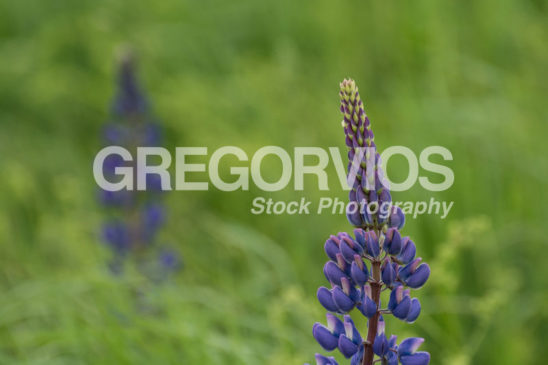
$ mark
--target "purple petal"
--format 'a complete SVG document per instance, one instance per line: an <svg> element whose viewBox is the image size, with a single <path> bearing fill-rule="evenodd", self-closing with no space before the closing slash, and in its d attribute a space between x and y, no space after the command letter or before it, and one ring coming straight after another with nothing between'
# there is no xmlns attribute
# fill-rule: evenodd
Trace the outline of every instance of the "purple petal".
<svg viewBox="0 0 548 365"><path fill-rule="evenodd" d="M337 265L345 274L349 274L350 272L350 265L347 264L347 263L340 252L336 254L337 262L336 260Z"/></svg>
<svg viewBox="0 0 548 365"><path fill-rule="evenodd" d="M336 255L339 251L339 247L337 243L332 239L331 238L326 241L326 242L324 246L324 249L327 255L331 260L336 261Z"/></svg>
<svg viewBox="0 0 548 365"><path fill-rule="evenodd" d="M367 281L368 279L368 274L367 267L363 263L364 270L360 269L357 262L353 261L351 267L351 276L355 284L362 287ZM360 259L359 256L357 260L361 261L361 257Z"/></svg>
<svg viewBox="0 0 548 365"><path fill-rule="evenodd" d="M406 339L402 341L398 348L398 356L410 355L414 353L420 346L424 341L424 338L412 337Z"/></svg>
<svg viewBox="0 0 548 365"><path fill-rule="evenodd" d="M352 207L352 205L347 205L346 213L348 221L353 225L357 227L363 226L364 221L363 223L362 217L360 213L360 209L355 207ZM350 194L349 195L349 200L352 202L356 202L356 194L354 190L351 190Z"/></svg>
<svg viewBox="0 0 548 365"><path fill-rule="evenodd" d="M384 267L382 270L382 280L387 286L391 286L394 281L396 277L396 273L394 269L389 260L388 260L384 262Z"/></svg>
<svg viewBox="0 0 548 365"><path fill-rule="evenodd" d="M344 313L348 312L353 308L355 304L353 300L343 292L343 291L340 287L336 286L332 289L332 296L333 300L340 311Z"/></svg>
<svg viewBox="0 0 548 365"><path fill-rule="evenodd" d="M402 365L425 365L429 364L430 360L430 354L426 352L418 352L412 355L405 355L400 357L400 361Z"/></svg>
<svg viewBox="0 0 548 365"><path fill-rule="evenodd" d="M341 285L341 278L345 277L346 275L338 266L335 262L331 261L329 261L325 264L324 269L324 274L328 281L329 281L337 285Z"/></svg>
<svg viewBox="0 0 548 365"><path fill-rule="evenodd" d="M367 296L364 296L364 298L361 307L359 308L363 315L369 318L373 317L376 314L377 310L377 306L375 302Z"/></svg>
<svg viewBox="0 0 548 365"><path fill-rule="evenodd" d="M338 365L334 357L327 357L320 354L315 354L316 364L319 365Z"/></svg>
<svg viewBox="0 0 548 365"><path fill-rule="evenodd" d="M408 238L410 237L404 237L402 243L402 251L398 257L397 257L399 261L403 262L403 264L407 264L413 260L415 256L416 252L416 247L414 243Z"/></svg>
<svg viewBox="0 0 548 365"><path fill-rule="evenodd" d="M379 196L380 203L388 203L392 201L389 189L383 188L381 193ZM388 213L388 212L389 211L385 212Z"/></svg>
<svg viewBox="0 0 548 365"><path fill-rule="evenodd" d="M320 287L317 292L317 297L320 303L325 309L329 311L336 312L338 311L338 308L333 300L331 291L325 287Z"/></svg>
<svg viewBox="0 0 548 365"><path fill-rule="evenodd" d="M401 295L403 288L400 284L392 290L390 295L389 300L387 307L387 309L391 311L399 304L398 299Z"/></svg>
<svg viewBox="0 0 548 365"><path fill-rule="evenodd" d="M378 324L377 327L377 335L385 332L385 324L383 316L381 315L379 318Z"/></svg>
<svg viewBox="0 0 548 365"><path fill-rule="evenodd" d="M343 292L353 301L355 302L359 302L360 298L360 294L352 284L349 278L345 277L341 278L341 284Z"/></svg>
<svg viewBox="0 0 548 365"><path fill-rule="evenodd" d="M387 365L398 365L398 358L394 353L390 353L386 356L388 357Z"/></svg>
<svg viewBox="0 0 548 365"><path fill-rule="evenodd" d="M415 259L405 266L399 270L398 275L401 280L405 281L410 275L414 273L417 267L421 261L422 260L420 257Z"/></svg>
<svg viewBox="0 0 548 365"><path fill-rule="evenodd" d="M380 333L382 334L377 335L374 341L373 346L373 351L376 355L380 356L384 356L389 350L388 345L388 341L384 333Z"/></svg>
<svg viewBox="0 0 548 365"><path fill-rule="evenodd" d="M350 263L354 261L354 255L358 253L359 253L350 247L346 240L341 240L340 251L347 263ZM357 244L355 244L356 247L361 247Z"/></svg>
<svg viewBox="0 0 548 365"><path fill-rule="evenodd" d="M397 340L397 336L396 335L392 335L389 339L388 341L388 345L390 349L391 349L395 348Z"/></svg>
<svg viewBox="0 0 548 365"><path fill-rule="evenodd" d="M372 231L368 232L368 238L366 242L366 250L369 255L373 257L375 257L379 256L380 252L380 250L378 240L376 234L375 235Z"/></svg>
<svg viewBox="0 0 548 365"><path fill-rule="evenodd" d="M344 318L344 327L346 336L354 342L354 343L359 344L362 342L362 338L353 321L349 315L345 315Z"/></svg>
<svg viewBox="0 0 548 365"><path fill-rule="evenodd" d="M363 248L365 248L365 241L366 237L365 236L366 234L364 230L362 229L355 229L354 232L355 237L355 241Z"/></svg>
<svg viewBox="0 0 548 365"><path fill-rule="evenodd" d="M387 232L385 237L385 243L384 243L386 251L391 255L396 255L400 254L402 246L401 245L401 236L399 232L394 228L390 228Z"/></svg>
<svg viewBox="0 0 548 365"><path fill-rule="evenodd" d="M417 289L421 287L425 284L429 277L430 273L430 268L428 264L421 264L416 270L405 282L408 286L412 288Z"/></svg>
<svg viewBox="0 0 548 365"><path fill-rule="evenodd" d="M331 351L337 348L338 342L338 337L332 334L329 329L319 323L315 323L313 327L313 335L317 342L327 351Z"/></svg>
<svg viewBox="0 0 548 365"><path fill-rule="evenodd" d="M394 208L393 206L392 212L389 219L389 226L392 227L396 228L400 231L402 229L405 223L405 216L403 212L400 207L395 206Z"/></svg>
<svg viewBox="0 0 548 365"><path fill-rule="evenodd" d="M365 347L362 343L359 347L358 352L355 354L354 355L351 360L350 365L361 365L363 359L365 348Z"/></svg>
<svg viewBox="0 0 548 365"><path fill-rule="evenodd" d="M408 316L410 309L411 302L410 297L407 296L403 298L403 300L392 310L392 314L397 318L400 319L404 319Z"/></svg>
<svg viewBox="0 0 548 365"><path fill-rule="evenodd" d="M343 335L342 334L339 338L338 343L338 347L341 353L347 358L349 358L355 354L358 350L358 345L351 341L347 336Z"/></svg>
<svg viewBox="0 0 548 365"><path fill-rule="evenodd" d="M327 327L330 331L332 333L337 337L344 333L345 332L345 328L343 322L336 316L330 313L326 313L327 325Z"/></svg>
<svg viewBox="0 0 548 365"><path fill-rule="evenodd" d="M415 321L418 317L421 311L421 306L419 301L416 297L411 300L411 306L408 314L405 320L406 322L411 323Z"/></svg>

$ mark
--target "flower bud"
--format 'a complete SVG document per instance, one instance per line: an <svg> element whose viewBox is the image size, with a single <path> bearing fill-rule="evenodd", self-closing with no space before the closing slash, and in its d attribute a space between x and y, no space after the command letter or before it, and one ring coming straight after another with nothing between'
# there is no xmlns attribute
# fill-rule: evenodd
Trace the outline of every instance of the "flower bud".
<svg viewBox="0 0 548 365"><path fill-rule="evenodd" d="M356 291L356 289L352 288L347 285L349 279L343 278L343 283L345 283L346 288L342 288L338 286L334 286L331 292L333 297L333 301L341 313L346 313L351 311L354 307L356 303L351 297L354 293L350 290L353 289Z"/></svg>
<svg viewBox="0 0 548 365"><path fill-rule="evenodd" d="M345 278L341 278L341 287L344 293L352 300L356 303L360 301L360 293L353 285L348 277L343 277Z"/></svg>
<svg viewBox="0 0 548 365"><path fill-rule="evenodd" d="M367 318L371 318L375 315L377 311L377 307L376 303L372 300L371 295L371 288L369 285L365 285L362 289L361 302L357 307L360 312Z"/></svg>
<svg viewBox="0 0 548 365"><path fill-rule="evenodd" d="M359 347L362 341L361 336L355 326L350 316L346 315L344 318L345 333L339 337L338 347L341 353L347 358L351 357L358 352Z"/></svg>
<svg viewBox="0 0 548 365"><path fill-rule="evenodd" d="M353 309L355 305L355 303L350 297L350 296L345 293L341 287L337 286L335 286L332 290L332 298L338 309L341 313L346 313Z"/></svg>
<svg viewBox="0 0 548 365"><path fill-rule="evenodd" d="M367 254L373 257L377 257L380 255L380 251L378 239L376 235L373 231L368 231L366 237L366 250Z"/></svg>
<svg viewBox="0 0 548 365"><path fill-rule="evenodd" d="M385 331L385 324L383 316L382 315L379 317L379 321L377 327L377 334L384 333Z"/></svg>
<svg viewBox="0 0 548 365"><path fill-rule="evenodd" d="M397 336L393 335L392 335L388 341L388 348L391 350L385 355L386 363L388 365L398 365L398 359L397 354L393 351L396 347Z"/></svg>
<svg viewBox="0 0 548 365"><path fill-rule="evenodd" d="M392 311L392 313L396 318L401 319L405 319L409 313L411 301L409 296L405 296L402 300Z"/></svg>
<svg viewBox="0 0 548 365"><path fill-rule="evenodd" d="M399 270L398 274L401 280L405 281L405 284L412 288L417 289L424 285L428 278L430 274L430 269L428 264L423 264L419 266L420 261L423 259L417 258L403 268Z"/></svg>
<svg viewBox="0 0 548 365"><path fill-rule="evenodd" d="M414 273L416 269L422 260L422 258L418 257L420 258L416 258L409 263L398 271L398 277L402 280L404 281L408 279L410 275Z"/></svg>
<svg viewBox="0 0 548 365"><path fill-rule="evenodd" d="M391 255L399 255L401 251L402 247L401 236L398 230L394 228L389 228L385 235L384 248L387 253Z"/></svg>
<svg viewBox="0 0 548 365"><path fill-rule="evenodd" d="M425 284L429 277L430 273L430 268L428 264L421 264L417 269L406 281L407 285L412 288L417 289L421 287Z"/></svg>
<svg viewBox="0 0 548 365"><path fill-rule="evenodd" d="M396 277L396 273L392 264L389 258L386 258L384 261L382 267L381 265L382 280L387 287L391 287Z"/></svg>
<svg viewBox="0 0 548 365"><path fill-rule="evenodd" d="M389 339L388 342L388 346L390 349L395 348L397 340L397 336L396 335L392 335Z"/></svg>
<svg viewBox="0 0 548 365"><path fill-rule="evenodd" d="M373 352L377 355L381 357L383 357L388 353L389 349L388 345L388 341L384 332L376 335L373 345Z"/></svg>
<svg viewBox="0 0 548 365"><path fill-rule="evenodd" d="M399 356L406 355L410 355L416 352L416 351L424 341L424 338L411 337L406 339L402 341L398 348L398 354Z"/></svg>
<svg viewBox="0 0 548 365"><path fill-rule="evenodd" d="M400 230L402 229L405 223L405 216L401 208L396 206L394 206L390 215L389 220L389 226L397 229Z"/></svg>
<svg viewBox="0 0 548 365"><path fill-rule="evenodd" d="M344 335L340 335L338 343L338 347L341 353L347 358L349 358L353 356L358 350L358 345L354 343L348 338Z"/></svg>
<svg viewBox="0 0 548 365"><path fill-rule="evenodd" d="M367 247L366 246L366 238L367 232L360 228L354 230L354 234L356 242L363 248Z"/></svg>
<svg viewBox="0 0 548 365"><path fill-rule="evenodd" d="M391 197L390 192L388 189L384 188L382 188L382 190L379 196L379 203L381 204L385 203L389 203L392 201Z"/></svg>
<svg viewBox="0 0 548 365"><path fill-rule="evenodd" d="M369 273L366 265L362 259L360 255L354 255L354 261L351 265L351 277L354 282L357 286L363 286L367 282Z"/></svg>
<svg viewBox="0 0 548 365"><path fill-rule="evenodd" d="M411 304L409 312L406 318L405 319L406 322L411 323L415 321L418 317L421 311L421 306L419 301L416 297L411 300Z"/></svg>
<svg viewBox="0 0 548 365"><path fill-rule="evenodd" d="M340 252L336 254L336 263L339 268L347 275L349 275L350 271L350 267Z"/></svg>
<svg viewBox="0 0 548 365"><path fill-rule="evenodd" d="M327 351L331 351L337 348L338 342L338 337L329 331L326 327L319 323L315 323L313 327L313 335L317 342Z"/></svg>
<svg viewBox="0 0 548 365"><path fill-rule="evenodd" d="M337 237L332 235L325 243L324 248L324 250L329 258L334 261L337 261L336 254L340 252L339 245L340 241Z"/></svg>
<svg viewBox="0 0 548 365"><path fill-rule="evenodd" d="M320 303L325 309L329 311L336 312L338 311L338 308L333 299L331 291L325 287L320 287L317 292L317 297Z"/></svg>
<svg viewBox="0 0 548 365"><path fill-rule="evenodd" d="M362 342L362 338L353 321L349 315L345 315L344 317L343 324L346 336L347 337L353 342L357 344L361 343Z"/></svg>
<svg viewBox="0 0 548 365"><path fill-rule="evenodd" d="M360 227L364 225L364 223L362 219L362 215L360 213L359 209L353 209L347 208L346 214L348 219L349 223L353 225L353 226Z"/></svg>
<svg viewBox="0 0 548 365"><path fill-rule="evenodd" d="M345 236L341 239L340 247L340 251L343 257L347 263L352 263L354 260L354 255L358 254L360 256L363 252L363 248L356 242L349 237Z"/></svg>
<svg viewBox="0 0 548 365"><path fill-rule="evenodd" d="M398 260L404 264L407 264L413 260L415 256L416 252L416 247L414 243L408 238L410 237L404 237L402 240L402 249L400 253L397 257Z"/></svg>
<svg viewBox="0 0 548 365"><path fill-rule="evenodd" d="M327 327L334 335L339 336L345 332L345 330L344 323L336 316L330 313L326 313L326 319Z"/></svg>
<svg viewBox="0 0 548 365"><path fill-rule="evenodd" d="M389 302L387 307L392 313L396 318L403 320L407 318L410 313L411 305L411 300L409 296L409 291L404 289L402 285L397 285L392 291L390 295Z"/></svg>
<svg viewBox="0 0 548 365"><path fill-rule="evenodd" d="M327 322L327 327L319 323L315 323L313 327L313 336L322 347L328 351L332 351L337 347L338 343L338 339L340 335L344 333L344 326L339 318L329 313L326 314Z"/></svg>
<svg viewBox="0 0 548 365"><path fill-rule="evenodd" d="M346 276L346 275L339 267L336 263L332 261L329 261L325 264L324 269L324 274L328 281L332 283L340 286L341 284L341 278Z"/></svg>
<svg viewBox="0 0 548 365"><path fill-rule="evenodd" d="M353 204L347 204L346 211L347 217L350 223L356 227L360 227L364 225L363 219L360 211L359 204L361 196L359 192L361 190L358 186L358 193L355 189L350 190L349 195L349 202Z"/></svg>

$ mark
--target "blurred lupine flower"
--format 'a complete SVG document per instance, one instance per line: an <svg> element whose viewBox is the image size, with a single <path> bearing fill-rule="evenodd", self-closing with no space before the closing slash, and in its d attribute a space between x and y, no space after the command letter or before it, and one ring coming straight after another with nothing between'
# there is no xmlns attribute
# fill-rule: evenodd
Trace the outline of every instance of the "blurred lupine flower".
<svg viewBox="0 0 548 365"><path fill-rule="evenodd" d="M341 110L344 116L343 125L349 151L348 180L352 189L349 196L351 203L379 208L384 204L388 209L347 209L347 216L350 223L357 227L351 235L345 232L330 236L323 247L329 259L322 270L331 287L320 287L317 292L318 301L327 311L327 327L317 322L313 327L313 336L326 351L339 350L345 358L351 358L350 365L372 365L375 361L384 364L427 365L431 356L426 352L415 352L424 339L418 338L404 339L398 347L396 335L385 336L385 323L382 314L391 314L397 319L410 323L417 319L421 311L420 300L411 297L410 288L417 289L424 285L430 274L430 266L421 262L421 258L416 258L416 245L407 237L402 237L400 232L405 222L404 213L397 207L391 207L391 196L380 165L380 158L376 148L370 122L366 114L356 86L353 80L344 80L341 84ZM355 308L368 319L368 328L362 337L348 313ZM317 365L337 364L334 358L316 354ZM381 292L387 288L390 292L387 307L381 308Z"/></svg>
<svg viewBox="0 0 548 365"><path fill-rule="evenodd" d="M158 175L147 175L146 184L146 191L130 191L126 190L114 191L99 190L99 200L109 211L109 218L103 225L102 239L111 249L113 256L110 266L113 272L118 273L122 272L124 261L129 257L134 257L143 267L142 271L155 278L164 277L180 267L180 259L175 251L155 247L157 233L165 221L165 210L161 202L161 187ZM103 131L104 144L123 146L134 154L136 148L143 146L158 146L161 142L161 127L151 119L147 101L139 87L135 76L133 60L127 56L121 63L118 78L118 90L112 106L112 121L107 124ZM103 173L107 179L116 179L115 173L116 167L131 166L134 162L124 161L120 155L110 155L104 160Z"/></svg>

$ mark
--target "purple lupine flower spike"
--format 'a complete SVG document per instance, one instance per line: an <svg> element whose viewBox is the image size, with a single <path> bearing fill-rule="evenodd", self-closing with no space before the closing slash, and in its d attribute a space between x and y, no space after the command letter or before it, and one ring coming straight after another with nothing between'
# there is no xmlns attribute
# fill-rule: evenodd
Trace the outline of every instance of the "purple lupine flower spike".
<svg viewBox="0 0 548 365"><path fill-rule="evenodd" d="M337 348L349 360L351 365L371 365L375 362L391 365L427 365L431 359L429 353L416 351L423 340L418 338L404 339L398 347L396 335L385 335L385 323L381 313L390 314L407 323L413 323L420 315L421 307L419 300L411 297L411 289L422 288L430 274L430 267L416 257L416 244L408 237L402 237L400 232L405 222L405 217L401 208L391 206L392 198L381 167L380 157L376 147L370 121L366 114L356 85L353 80L344 80L340 86L341 109L346 143L348 149L348 181L351 188L347 216L350 223L355 226L354 237L344 232L329 237L323 246L329 260L324 267L324 274L331 287L319 287L317 294L319 302L328 312L328 327L316 323L313 327L314 337L325 350L332 351ZM368 319L367 331L361 334L348 313L355 308ZM335 359L316 354L317 365L336 365ZM389 300L386 308L381 308L380 291L390 289ZM360 209L350 209L352 204L360 204ZM377 209L362 209L363 204Z"/></svg>
<svg viewBox="0 0 548 365"><path fill-rule="evenodd" d="M113 262L110 266L118 273L122 271L124 261L128 258L139 256L139 264L143 266L140 270L148 275L154 280L164 278L181 266L180 258L176 252L167 248L155 247L157 234L165 221L165 210L157 193L161 191L158 175L146 175L146 191L125 190L113 191L100 190L99 194L100 202L117 218L108 220L103 226L103 239L113 252ZM159 125L152 122L146 99L137 81L133 59L127 55L120 64L118 75L118 88L113 104L112 120L103 129L103 137L105 145L116 145L124 147L134 154L137 146L158 146L160 142L161 130ZM111 155L104 160L103 171L106 178L115 180L117 167L134 167L134 161L125 161L118 155ZM151 263L144 264L145 258ZM151 265L155 270L150 270Z"/></svg>
<svg viewBox="0 0 548 365"><path fill-rule="evenodd" d="M129 54L124 56L119 69L118 80L119 88L113 106L113 111L116 115L123 116L144 113L147 108L147 103L145 98L137 83L134 70L134 59Z"/></svg>

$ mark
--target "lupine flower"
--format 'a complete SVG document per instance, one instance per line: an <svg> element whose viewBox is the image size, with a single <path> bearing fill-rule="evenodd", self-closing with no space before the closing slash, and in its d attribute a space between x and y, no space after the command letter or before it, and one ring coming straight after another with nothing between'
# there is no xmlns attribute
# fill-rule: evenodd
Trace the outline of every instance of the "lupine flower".
<svg viewBox="0 0 548 365"><path fill-rule="evenodd" d="M113 257L110 267L116 273L121 272L124 261L129 257L138 258L140 263L156 256L152 261L156 268L153 277L163 276L179 267L179 259L175 251L164 248L158 254L155 247L157 234L165 220L165 210L161 202L161 188L158 175L147 175L146 184L146 191L130 191L126 190L112 191L100 190L99 195L100 201L108 210L110 218L103 224L102 238L111 249ZM132 58L127 57L121 62L118 78L118 89L112 107L112 121L107 124L103 131L103 139L106 144L122 146L134 153L137 146L158 146L161 142L161 130L159 125L152 120L146 99L138 85L135 75ZM103 173L107 179L116 179L115 172L117 167L132 166L133 162L126 162L118 155L110 155L104 160ZM150 272L150 265L146 263L142 271Z"/></svg>
<svg viewBox="0 0 548 365"><path fill-rule="evenodd" d="M346 144L349 148L348 180L351 187L347 216L350 223L356 227L352 235L343 232L329 237L325 243L324 250L329 259L322 270L331 287L320 287L317 292L318 301L327 311L327 327L317 322L313 327L313 336L326 351L339 350L345 358L350 358L350 365L371 365L375 362L391 365L427 365L431 359L429 353L416 351L424 339L416 338L404 339L398 346L395 334L388 337L385 333L385 323L382 314L389 315L408 323L415 322L421 311L420 300L411 297L411 289L422 288L430 274L430 267L416 257L416 246L409 237L402 237L400 232L405 222L405 216L400 208L391 206L391 194L384 177L369 120L354 81L345 79L340 85L341 108ZM361 335L348 313L355 308L369 320L367 330ZM334 358L316 354L317 365L330 365L337 364ZM380 296L384 289L389 289L390 293L387 308L382 308ZM352 203L362 209L350 209ZM382 205L389 208L381 210Z"/></svg>
<svg viewBox="0 0 548 365"><path fill-rule="evenodd" d="M424 338L408 338L402 342L397 349L397 354L400 361L403 365L428 364L430 360L430 355L426 352L416 352L419 346L424 342Z"/></svg>

